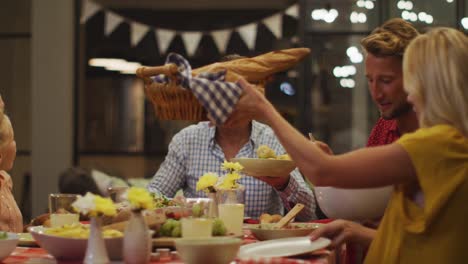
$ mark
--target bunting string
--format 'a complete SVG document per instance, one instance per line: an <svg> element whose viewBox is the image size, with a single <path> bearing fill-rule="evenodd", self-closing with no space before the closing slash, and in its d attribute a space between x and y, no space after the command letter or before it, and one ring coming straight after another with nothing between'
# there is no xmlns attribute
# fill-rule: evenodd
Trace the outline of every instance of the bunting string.
<svg viewBox="0 0 468 264"><path fill-rule="evenodd" d="M120 15L103 7L91 0L83 0L80 23L84 24L99 11L103 10L105 14L104 31L107 37L123 22L130 24L130 40L133 47L138 45L139 43L149 31L154 31L157 41L157 47L160 54L167 54L170 43L176 36L180 36L189 57L194 55L199 45L203 34L208 34L213 40L221 54L225 53L230 37L233 32L238 32L246 46L251 50L255 50L255 42L257 35L259 23L265 25L275 38L280 39L283 37L282 27L283 21L283 16L286 15L298 19L299 7L297 3L292 5L286 9L261 20L245 24L237 27L211 31L207 32L197 31L178 31L165 28L159 28L131 20Z"/></svg>

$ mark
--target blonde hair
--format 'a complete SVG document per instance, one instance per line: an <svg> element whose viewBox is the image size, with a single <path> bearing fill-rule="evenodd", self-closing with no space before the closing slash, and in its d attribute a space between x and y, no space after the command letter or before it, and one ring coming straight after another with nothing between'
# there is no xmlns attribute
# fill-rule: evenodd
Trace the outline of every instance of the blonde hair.
<svg viewBox="0 0 468 264"><path fill-rule="evenodd" d="M13 136L13 131L10 119L9 118L6 114L3 113L3 109L0 110L2 112L1 115L2 116L0 122L0 148L4 147L10 140Z"/></svg>
<svg viewBox="0 0 468 264"><path fill-rule="evenodd" d="M468 136L468 89L466 86L468 82L468 69L467 65L468 57L468 38L462 32L449 28L436 28L423 35L419 36L413 41L409 45L403 61L404 81L405 90L413 95L423 104L419 118L420 127L427 127L439 124L448 124L453 126L466 136Z"/></svg>
<svg viewBox="0 0 468 264"><path fill-rule="evenodd" d="M400 18L394 18L386 22L381 26L374 29L370 35L361 40L361 44L365 51L377 57L396 56L402 58L406 48L411 41L412 40L419 35L418 31L414 28L412 24Z"/></svg>

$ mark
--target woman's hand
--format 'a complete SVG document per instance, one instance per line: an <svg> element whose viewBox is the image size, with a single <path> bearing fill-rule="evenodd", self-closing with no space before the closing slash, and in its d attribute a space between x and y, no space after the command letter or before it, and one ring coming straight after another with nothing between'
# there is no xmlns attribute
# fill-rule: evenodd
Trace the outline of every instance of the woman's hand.
<svg viewBox="0 0 468 264"><path fill-rule="evenodd" d="M314 141L314 142L316 145L317 146L324 152L330 155L333 155L333 151L331 149L326 143L319 141Z"/></svg>
<svg viewBox="0 0 468 264"><path fill-rule="evenodd" d="M248 122L252 120L257 120L266 124L265 115L268 111L273 111L274 109L270 102L269 102L261 92L256 89L254 85L249 84L245 79L240 78L237 83L243 88L244 92L243 94L237 103L235 109L231 115L228 119L223 125L226 127L235 126L236 124Z"/></svg>
<svg viewBox="0 0 468 264"><path fill-rule="evenodd" d="M328 238L332 240L331 247L334 248L340 248L342 244L351 242L353 243L357 243L364 246L369 246L376 234L376 230L365 227L357 223L350 221L340 219L324 225L321 227L313 231L310 235L312 242L320 237L324 237Z"/></svg>

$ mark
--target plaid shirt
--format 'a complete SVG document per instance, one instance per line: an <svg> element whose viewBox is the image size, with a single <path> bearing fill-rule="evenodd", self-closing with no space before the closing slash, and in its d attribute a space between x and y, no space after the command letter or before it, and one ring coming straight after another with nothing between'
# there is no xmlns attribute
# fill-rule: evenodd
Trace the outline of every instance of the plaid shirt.
<svg viewBox="0 0 468 264"><path fill-rule="evenodd" d="M215 140L216 127L209 127L208 122L201 122L184 129L174 136L169 146L168 153L164 161L148 186L149 191L162 194L172 198L179 189L183 189L184 197L207 197L203 191L196 192L196 184L198 180L204 173L211 172L223 175L224 173L221 169L221 165L225 159L224 153ZM315 211L316 206L313 192L304 181L297 169L292 172L288 186L282 191L278 191L266 183L249 176L242 177L239 182L246 187L245 200L245 216L257 218L263 213L276 214L281 214L284 209L289 210L298 202L307 205L296 218L300 221L316 220ZM253 121L250 139L240 150L235 157L257 157L256 150L260 145L267 145L278 153L285 152L272 130L266 125Z"/></svg>

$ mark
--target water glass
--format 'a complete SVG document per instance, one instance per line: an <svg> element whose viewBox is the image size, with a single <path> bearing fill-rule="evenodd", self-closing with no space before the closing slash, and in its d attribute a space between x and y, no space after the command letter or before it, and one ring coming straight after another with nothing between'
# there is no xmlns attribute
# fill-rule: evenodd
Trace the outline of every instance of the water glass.
<svg viewBox="0 0 468 264"><path fill-rule="evenodd" d="M79 214L75 213L72 207L72 203L77 199L77 195L73 194L54 193L49 195L49 203L50 223L51 227L59 227L68 224L79 223Z"/></svg>
<svg viewBox="0 0 468 264"><path fill-rule="evenodd" d="M181 227L182 237L185 238L196 238L211 237L212 233L213 219L210 218L192 217L181 218Z"/></svg>
<svg viewBox="0 0 468 264"><path fill-rule="evenodd" d="M217 198L218 208L218 212L219 218L223 221L228 233L237 236L243 235L243 232L244 206L245 188L236 188L238 189L224 190L218 190Z"/></svg>

